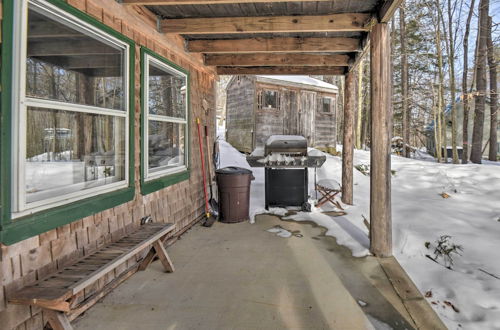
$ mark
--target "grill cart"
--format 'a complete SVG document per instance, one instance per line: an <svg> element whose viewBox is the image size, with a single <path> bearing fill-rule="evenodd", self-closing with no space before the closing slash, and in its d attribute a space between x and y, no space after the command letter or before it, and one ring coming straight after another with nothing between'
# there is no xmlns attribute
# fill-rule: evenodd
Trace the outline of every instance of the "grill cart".
<svg viewBox="0 0 500 330"><path fill-rule="evenodd" d="M311 206L308 202L308 168L320 168L326 160L326 156L322 156L308 155L307 141L303 136L283 135L274 135L269 137L265 145L264 149L257 149L249 156L247 156L247 161L251 167L265 167L265 208L274 207L299 206L304 211L311 211Z"/></svg>

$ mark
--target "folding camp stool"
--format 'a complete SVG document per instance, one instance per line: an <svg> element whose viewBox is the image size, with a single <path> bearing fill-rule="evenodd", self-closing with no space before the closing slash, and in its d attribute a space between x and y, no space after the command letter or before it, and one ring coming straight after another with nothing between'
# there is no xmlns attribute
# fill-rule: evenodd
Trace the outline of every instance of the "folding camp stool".
<svg viewBox="0 0 500 330"><path fill-rule="evenodd" d="M336 181L332 179L324 179L319 181L316 185L317 191L321 194L321 198L317 201L316 207L320 207L326 203L329 202L341 210L344 210L339 201L335 200L336 196L341 192L341 188L340 184Z"/></svg>

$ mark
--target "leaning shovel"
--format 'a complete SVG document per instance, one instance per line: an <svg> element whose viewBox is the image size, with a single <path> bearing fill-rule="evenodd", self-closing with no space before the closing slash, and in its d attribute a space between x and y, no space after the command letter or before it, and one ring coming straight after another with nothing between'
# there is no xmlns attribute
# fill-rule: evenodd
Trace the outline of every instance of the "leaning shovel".
<svg viewBox="0 0 500 330"><path fill-rule="evenodd" d="M210 195L209 204L212 212L213 220L209 221L205 221L204 225L208 227L212 225L216 218L218 217L219 209L218 203L214 197L212 185L213 181L211 174L212 164L211 165L210 149L211 151L208 130L208 126L204 126L207 149L208 180L210 192Z"/></svg>

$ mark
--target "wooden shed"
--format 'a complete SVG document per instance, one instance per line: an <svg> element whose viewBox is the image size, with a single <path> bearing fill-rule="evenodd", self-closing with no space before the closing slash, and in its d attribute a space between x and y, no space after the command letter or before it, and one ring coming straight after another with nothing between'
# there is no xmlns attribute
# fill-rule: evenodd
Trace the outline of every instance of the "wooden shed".
<svg viewBox="0 0 500 330"><path fill-rule="evenodd" d="M237 75L230 80L227 87L226 116L226 140L239 150L243 152L251 152L255 147L263 145L270 135L300 135L306 137L309 146L325 148L336 147L336 121L338 88L334 85L306 76L279 75L275 76L257 75L253 76Z"/></svg>

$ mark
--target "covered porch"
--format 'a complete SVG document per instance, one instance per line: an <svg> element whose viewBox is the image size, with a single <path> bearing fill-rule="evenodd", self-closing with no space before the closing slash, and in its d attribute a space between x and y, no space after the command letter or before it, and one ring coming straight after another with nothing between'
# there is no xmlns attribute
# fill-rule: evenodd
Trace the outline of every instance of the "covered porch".
<svg viewBox="0 0 500 330"><path fill-rule="evenodd" d="M391 52L389 22L402 0L369 1L357 0L323 1L295 1L227 0L120 0L124 6L138 6L155 15L158 31L169 36L184 38L186 51L202 56L205 65L214 68L218 75L264 74L272 75L345 75L345 91L343 112L342 201L347 204L353 204L353 165L355 94L355 72L362 56L368 55L370 59L371 103L371 155L370 232L370 250L373 255L380 257L392 256L390 145L392 126L391 83Z"/></svg>
<svg viewBox="0 0 500 330"><path fill-rule="evenodd" d="M76 329L309 329L439 329L444 328L436 315L393 258L379 259L375 257L353 258L350 249L337 245L334 238L324 235L325 229L310 223L284 222L274 215L259 215L255 224L244 223L230 224L217 223L210 229L196 225L169 248L169 253L176 265L176 272L165 275L160 263L156 262L146 271L137 273L73 323ZM279 224L286 229L300 231L303 237L280 238L265 230Z"/></svg>
<svg viewBox="0 0 500 330"><path fill-rule="evenodd" d="M432 329L444 328L441 322L392 255L390 138L392 129L390 40L388 23L402 0L371 1L353 0L330 1L190 0L121 0L122 6L142 9L154 18L158 32L184 41L186 51L202 58L205 65L213 68L218 75L344 75L345 79L342 167L342 202L353 205L353 138L355 102L355 72L362 56L369 56L371 65L371 109L370 244L371 257L354 259L348 250L336 244L335 239L323 235L324 229L311 224L283 223L276 217L261 214L255 224L226 225L218 223L209 230L196 226L168 250L178 269L170 276L163 276L158 265L131 278L75 323L77 329L119 328L216 329L279 329L283 328L342 329ZM303 238L282 239L265 231L277 224L302 232Z"/></svg>

